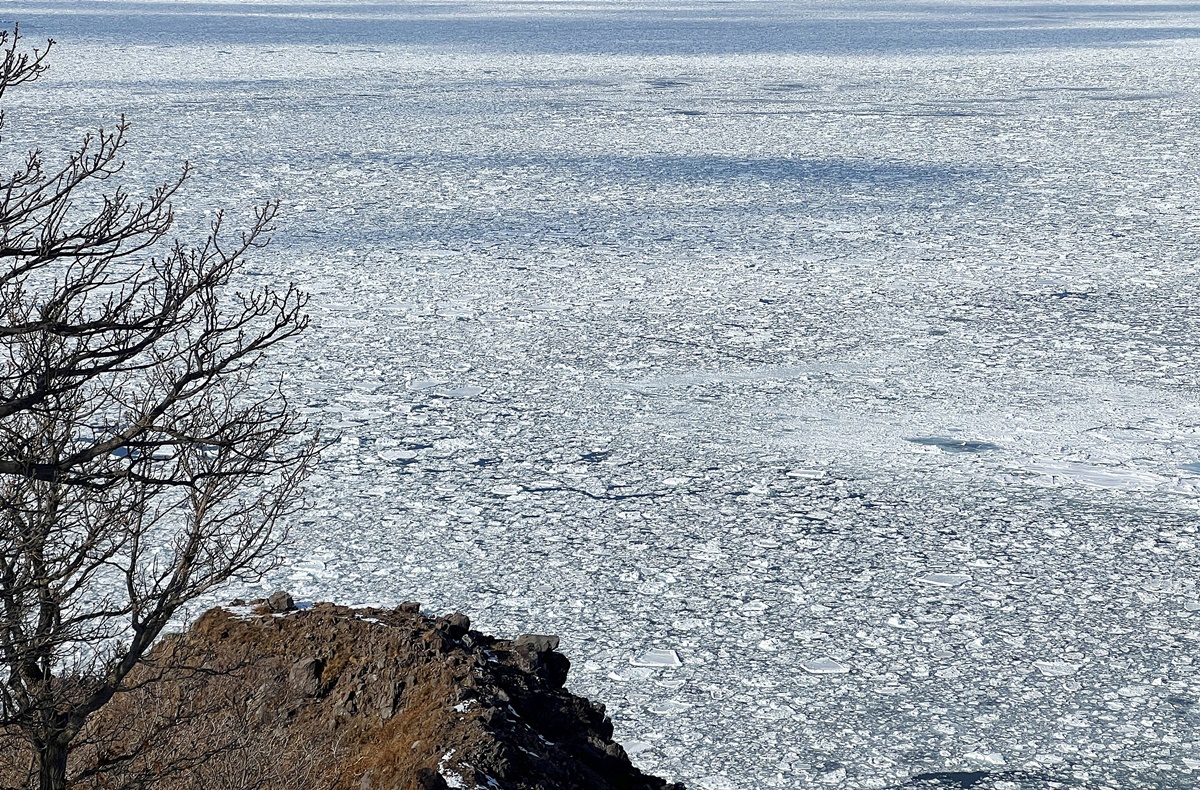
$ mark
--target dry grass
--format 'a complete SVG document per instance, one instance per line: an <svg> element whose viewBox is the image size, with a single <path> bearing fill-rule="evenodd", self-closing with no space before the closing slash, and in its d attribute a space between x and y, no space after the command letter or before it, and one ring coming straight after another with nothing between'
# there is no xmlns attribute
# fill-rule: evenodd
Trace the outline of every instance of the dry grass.
<svg viewBox="0 0 1200 790"><path fill-rule="evenodd" d="M452 722L460 718L452 709L463 666L429 648L428 625L417 614L400 616L392 627L373 626L331 608L289 615L286 630L278 617L239 620L221 612L207 614L196 623L187 638L165 641L155 653L155 663L140 670L138 687L117 696L90 723L73 754L71 766L75 786L87 790L360 790L364 774L371 776L371 787L407 790L421 768L437 768ZM0 734L0 788L29 788L29 751L17 738ZM288 684L291 668L308 657L322 662L317 695L307 697ZM393 711L391 694L397 687L404 690Z"/></svg>

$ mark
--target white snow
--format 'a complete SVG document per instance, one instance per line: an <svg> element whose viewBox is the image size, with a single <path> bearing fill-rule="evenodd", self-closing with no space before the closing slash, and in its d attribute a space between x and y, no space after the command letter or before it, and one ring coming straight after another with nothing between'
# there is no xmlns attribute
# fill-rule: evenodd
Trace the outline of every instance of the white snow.
<svg viewBox="0 0 1200 790"><path fill-rule="evenodd" d="M447 767L450 760L456 752L456 749L451 749L442 756L439 762L438 772L445 781L448 787L457 789L467 787L466 783L461 775Z"/></svg>

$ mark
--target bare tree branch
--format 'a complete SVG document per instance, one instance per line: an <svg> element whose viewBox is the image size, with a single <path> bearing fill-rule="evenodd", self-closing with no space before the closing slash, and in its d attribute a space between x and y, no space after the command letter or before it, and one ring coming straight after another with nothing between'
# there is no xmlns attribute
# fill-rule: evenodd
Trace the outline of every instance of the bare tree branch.
<svg viewBox="0 0 1200 790"><path fill-rule="evenodd" d="M219 213L200 245L165 244L174 220L171 204L190 168L138 200L120 184L103 191L121 172L128 125L123 116L114 128L86 136L58 167L49 168L41 151L27 152L16 171L0 179L0 736L18 731L32 749L31 782L42 790L64 789L70 776L70 755L90 717L128 689L131 674L180 608L231 579L258 574L273 561L288 518L301 504L300 487L316 460L319 442L290 408L280 381L263 381L257 370L264 355L305 329L307 296L293 286L236 292L236 276L246 255L266 245L278 205L258 206L248 230L229 236ZM45 74L50 48L26 50L15 27L0 33L0 96ZM134 755L110 755L88 770L125 765Z"/></svg>

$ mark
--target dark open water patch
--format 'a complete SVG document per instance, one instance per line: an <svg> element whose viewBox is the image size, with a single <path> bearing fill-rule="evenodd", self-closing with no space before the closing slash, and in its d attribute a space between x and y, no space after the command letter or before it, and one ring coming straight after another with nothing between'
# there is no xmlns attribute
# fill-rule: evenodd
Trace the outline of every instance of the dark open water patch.
<svg viewBox="0 0 1200 790"><path fill-rule="evenodd" d="M1053 773L1033 773L1022 770L1006 770L990 771L980 770L976 771L945 771L931 772L914 775L901 784L893 786L892 790L951 790L955 789L990 790L1018 788L1022 790L1095 790L1101 788L1117 787L1125 790L1136 788L1147 790L1179 790L1196 787L1185 777L1175 777L1166 772L1157 771L1144 774L1128 774L1101 778L1081 779L1067 772Z"/></svg>
<svg viewBox="0 0 1200 790"><path fill-rule="evenodd" d="M906 439L910 442L922 445L933 446L950 453L977 453L1001 449L999 445L987 442L966 440L941 437L918 437Z"/></svg>
<svg viewBox="0 0 1200 790"><path fill-rule="evenodd" d="M1050 790L1050 788L1082 787L1087 786L1070 779L1037 775L1024 771L1000 771L994 772L981 770L979 771L951 771L923 773L912 777L900 787L910 790L918 788L939 789L956 789L989 790L999 787L1011 787L1015 785L1023 790Z"/></svg>
<svg viewBox="0 0 1200 790"><path fill-rule="evenodd" d="M974 771L972 772L934 772L917 775L910 780L910 785L916 787L971 788L981 783L991 775L986 771Z"/></svg>
<svg viewBox="0 0 1200 790"><path fill-rule="evenodd" d="M659 90L667 90L687 87L691 84L685 81L673 79L659 78L655 79L646 80L646 84L649 88Z"/></svg>
<svg viewBox="0 0 1200 790"><path fill-rule="evenodd" d="M819 86L804 83L784 82L764 85L764 90L775 92L809 92L821 90Z"/></svg>

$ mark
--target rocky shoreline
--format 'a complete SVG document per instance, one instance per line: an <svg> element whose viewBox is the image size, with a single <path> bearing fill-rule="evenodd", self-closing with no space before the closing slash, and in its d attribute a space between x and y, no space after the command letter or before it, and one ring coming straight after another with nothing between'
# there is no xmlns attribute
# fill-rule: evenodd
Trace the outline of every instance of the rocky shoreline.
<svg viewBox="0 0 1200 790"><path fill-rule="evenodd" d="M247 776L240 786L267 788L316 787L361 790L425 790L480 787L503 790L679 790L683 787L639 772L612 737L613 728L603 705L572 694L563 688L571 662L557 650L558 637L526 634L507 641L472 630L465 614L427 617L414 602L391 609L353 608L327 603L295 605L285 593L270 598L209 610L186 632L163 641L151 667L174 666L156 682L128 694L93 727L93 763L111 763L126 781L158 769L157 786L231 786L229 775ZM140 745L139 757L119 765L113 757ZM205 760L181 760L181 744Z"/></svg>

